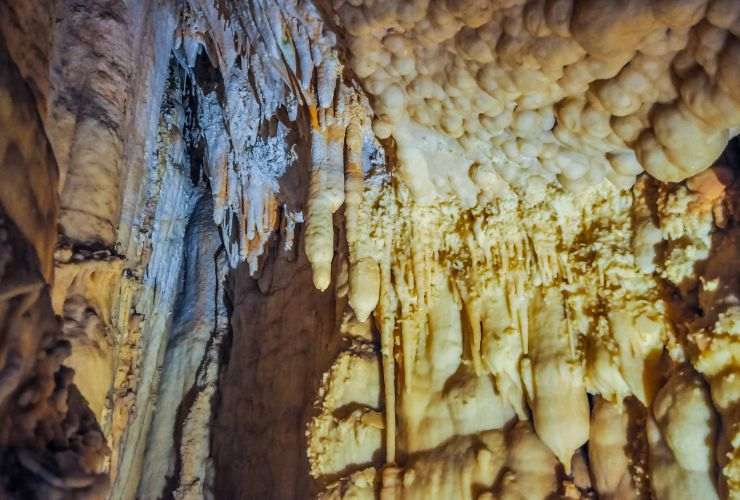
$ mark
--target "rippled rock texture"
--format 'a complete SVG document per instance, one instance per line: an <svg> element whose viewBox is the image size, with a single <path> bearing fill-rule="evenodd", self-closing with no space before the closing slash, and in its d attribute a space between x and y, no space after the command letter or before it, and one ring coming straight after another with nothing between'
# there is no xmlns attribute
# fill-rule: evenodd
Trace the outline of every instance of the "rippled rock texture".
<svg viewBox="0 0 740 500"><path fill-rule="evenodd" d="M731 0L57 0L0 1L0 418L0 496L14 498L478 498L733 498L740 494L739 416L740 252L738 237L740 94L740 4Z"/></svg>

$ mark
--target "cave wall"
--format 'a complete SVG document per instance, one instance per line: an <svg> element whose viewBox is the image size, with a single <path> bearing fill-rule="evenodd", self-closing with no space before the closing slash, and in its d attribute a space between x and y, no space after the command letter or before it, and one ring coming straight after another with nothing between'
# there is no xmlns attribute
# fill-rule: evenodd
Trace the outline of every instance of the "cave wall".
<svg viewBox="0 0 740 500"><path fill-rule="evenodd" d="M274 254L269 254L259 277L252 278L246 269L238 268L231 279L232 287L231 345L223 375L219 381L220 393L214 428L220 430L213 435L214 463L218 479L215 491L217 498L307 498L315 494L308 472L308 462L305 452L305 429L312 412L312 404L323 374L336 354L341 339L336 335L338 306L332 293L317 293L313 287L311 268L305 257L295 250L283 252L280 239L276 239ZM301 231L296 239L298 244L302 236Z"/></svg>
<svg viewBox="0 0 740 500"><path fill-rule="evenodd" d="M1 227L0 274L0 324L2 328L0 416L3 430L0 438L0 495L7 498L49 498L98 497L107 491L108 477L104 472L103 460L107 452L104 438L94 416L71 382L74 372L61 364L70 352L70 343L64 338L61 323L53 313L50 290L54 278L53 253L57 237L55 223L59 208L56 192L58 181L57 166L36 108L36 99L22 78L7 49L4 38L0 35L0 123L3 133L0 139L0 167L4 180L0 189L0 220Z"/></svg>
<svg viewBox="0 0 740 500"><path fill-rule="evenodd" d="M223 284L227 267L236 268L246 261L250 273L257 273L265 244L282 226L285 242L299 238L309 162L303 159L303 176L289 187L296 193L278 200L278 180L296 159L286 135L297 133L296 119L306 127L314 110L333 106L338 70L333 34L326 32L313 4L258 2L248 6L230 2L8 2L2 3L2 29L21 74L12 76L31 87L32 100L59 170L48 195L58 200L59 211L47 217L47 229L30 232L34 238L49 237L44 257L54 312L63 318L62 332L74 351L65 363L73 367L111 448L105 466L112 479L111 497L209 495L213 485L209 429L226 328L224 323ZM193 312L191 300L202 301L202 310L214 315L212 325L204 315L198 328L187 317ZM306 465L297 448L292 461L304 472ZM325 367L319 362L307 376L314 380ZM207 275L203 284L193 289L186 284ZM309 400L317 386L315 380L303 398ZM298 437L302 423L294 423L290 431Z"/></svg>
<svg viewBox="0 0 740 500"><path fill-rule="evenodd" d="M737 69L739 9L728 0L602 2L326 1L7 1L0 3L2 86L0 152L5 181L0 187L4 225L1 372L9 379L0 408L7 432L1 434L3 487L8 495L108 495L114 498L215 498L398 497L585 496L592 495L729 497L738 489L737 420L737 145L722 150L738 129Z"/></svg>

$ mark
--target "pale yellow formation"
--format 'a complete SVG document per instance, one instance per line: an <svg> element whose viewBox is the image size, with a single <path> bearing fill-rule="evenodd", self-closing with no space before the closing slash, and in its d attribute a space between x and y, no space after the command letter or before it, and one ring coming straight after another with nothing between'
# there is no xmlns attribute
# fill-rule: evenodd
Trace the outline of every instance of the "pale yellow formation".
<svg viewBox="0 0 740 500"><path fill-rule="evenodd" d="M670 383L656 400L668 358L683 362L686 354L675 338L660 288L660 275L679 276L687 264L682 250L707 240L705 217L689 215L680 229L671 218L690 202L679 200L686 188L680 187L648 207L650 184L642 180L630 194L605 183L577 195L549 189L548 202L530 206L510 192L489 205L466 210L454 201L434 207L419 206L401 182L380 197L392 202L370 218L377 234L390 234L380 261L382 294L376 317L381 342L384 386L385 444L377 437L352 444L362 449L395 450L389 467L375 477L387 498L404 498L407 462L396 463L407 454L432 457L456 436L474 436L506 427L511 421L532 419L532 424L523 424L537 444L520 463L534 463L542 453L542 497L561 488L571 497L592 488L607 498L634 498L642 488L664 489L665 476L679 470L660 457L650 462L662 472L652 477L644 458L632 455L627 428L627 412L620 401L630 395L657 414L665 411L666 394L673 392ZM444 481L457 481L456 472L441 465L415 470L414 474L451 474ZM585 480L580 449L588 440L592 484ZM695 420L685 425L717 435L715 421ZM349 456L344 444L323 446L320 453L329 456L336 445L337 456ZM735 401L737 392L725 383L725 401ZM355 462L348 471L363 470L375 461ZM558 461L570 478L552 473ZM353 388L351 397L361 401L363 392ZM587 393L599 396L590 410ZM498 499L504 490L493 487L489 493ZM668 250L660 260L656 244ZM672 235L682 239L683 247L671 242ZM718 495L716 483L703 485ZM738 366L724 354L725 366ZM512 487L524 488L508 474ZM315 465L313 473L321 478L325 474ZM715 331L732 329L726 321ZM398 430L387 431L390 419ZM691 257L709 253L693 251ZM401 220L390 214L405 214ZM516 453L508 443L507 453Z"/></svg>
<svg viewBox="0 0 740 500"><path fill-rule="evenodd" d="M331 281L331 268L334 250L334 240L333 215L344 202L344 176L343 153L345 124L343 115L335 116L333 107L317 109L312 105L311 111L312 119L311 127L312 153L312 163L307 211L307 223L305 247L306 254L312 267L315 287L322 291L327 289Z"/></svg>
<svg viewBox="0 0 740 500"><path fill-rule="evenodd" d="M380 138L393 137L398 145L399 174L421 204L454 194L464 205L474 205L479 192L486 188L468 173L469 168L492 168L518 191L533 199L541 199L542 185L553 182L577 191L606 178L617 187L629 187L643 169L663 181L680 181L712 165L740 124L737 63L740 58L737 23L740 12L737 2L696 0L676 1L619 0L575 1L514 0L505 2L426 0L399 2L395 0L352 1L336 0L332 3L342 25L350 35L351 67L374 99L375 131Z"/></svg>
<svg viewBox="0 0 740 500"><path fill-rule="evenodd" d="M735 493L740 490L740 411L737 404L740 397L740 373L737 367L740 363L740 307L734 305L726 312L721 314L711 333L702 335L708 344L700 340L703 350L697 361L696 366L708 379L710 385L712 398L716 409L722 417L722 425L717 448L717 462L722 468L722 484L726 483L727 491Z"/></svg>
<svg viewBox="0 0 740 500"><path fill-rule="evenodd" d="M650 467L653 490L658 498L675 499L709 499L718 498L715 482L715 443L717 427L717 419L704 383L697 374L689 370L682 370L672 375L657 396L647 427L650 450Z"/></svg>
<svg viewBox="0 0 740 500"><path fill-rule="evenodd" d="M564 309L560 293L557 289L550 289L546 292L536 295L532 307L532 330L529 337L531 344L525 370L532 370L524 377L532 379L528 390L535 428L542 441L553 451L569 474L572 454L589 439L589 410L582 365L576 355L564 317ZM567 426L561 425L564 421L568 422Z"/></svg>
<svg viewBox="0 0 740 500"><path fill-rule="evenodd" d="M54 286L51 291L52 306L55 312L64 318L64 335L72 344L72 353L64 364L74 369L78 377L76 384L90 405L97 418L102 421L108 393L113 381L114 352L111 330L113 326L113 306L118 300L119 287L124 261L117 257L112 256L86 257L79 253L74 254L70 249L59 249L55 256L55 277Z"/></svg>
<svg viewBox="0 0 740 500"><path fill-rule="evenodd" d="M366 198L362 158L365 135L359 123L353 123L346 129L345 184L345 215L350 264L349 287L349 302L359 321L365 321L373 311L378 303L380 288L380 268L374 256L375 252L367 234L362 233L368 225L368 211L365 204L371 203L373 199L369 192Z"/></svg>
<svg viewBox="0 0 740 500"><path fill-rule="evenodd" d="M32 492L41 497L81 496L103 486L102 468L115 480L111 498L271 497L302 497L310 490L324 499L740 499L740 0L333 0L54 2L53 13L37 0L0 0L0 497L27 494L8 477L36 477L54 488ZM78 390L101 426L105 440L87 413L74 413ZM307 260L317 292L302 289ZM241 279L244 262L255 282ZM272 449L273 441L301 449Z"/></svg>
<svg viewBox="0 0 740 500"><path fill-rule="evenodd" d="M529 499L544 500L557 492L559 482L557 475L557 459L553 454L538 438L527 422L520 422L510 431L507 441L507 450L506 467L500 483L499 491L495 492L495 497L507 500Z"/></svg>
<svg viewBox="0 0 740 500"><path fill-rule="evenodd" d="M347 257L337 295L344 310L377 344L374 350L343 352L327 376L319 399L320 411L308 429L311 473L327 486L325 498L543 498L556 494L571 498L597 494L605 498L637 498L649 491L658 498L707 498L736 495L740 488L738 405L738 311L736 211L728 191L735 181L733 169L715 163L740 128L740 3L727 0L408 0L332 0L333 18L346 36L349 68L369 97L369 104L348 105L340 90L334 106L311 111L313 159L305 247L319 290L329 287L335 246L333 216L343 203ZM382 140L390 175L377 176L369 171L369 144ZM489 469L502 472L495 482L474 467L475 457L501 449ZM375 364L367 388L355 381L347 360L366 367L372 357ZM507 436L501 443L480 448L485 436ZM475 476L480 482L474 493L467 488Z"/></svg>
<svg viewBox="0 0 740 500"><path fill-rule="evenodd" d="M382 446L383 415L379 412L381 391L380 368L378 361L367 348L358 347L353 351L345 351L337 359L328 375L318 403L321 409L320 415L313 419L308 430L309 446L310 452L309 457L314 475L328 475L340 473L350 464L373 462L374 455Z"/></svg>
<svg viewBox="0 0 740 500"><path fill-rule="evenodd" d="M377 497L374 491L382 481L379 497L385 499L412 499L447 498L478 500L489 500L496 498L512 500L523 499L546 499L557 493L559 484L557 459L537 437L527 422L519 422L507 431L486 431L475 436L455 437L437 449L417 454L404 469L389 467L381 471L363 469L338 482L332 484L318 497L324 499L372 499Z"/></svg>
<svg viewBox="0 0 740 500"><path fill-rule="evenodd" d="M371 220L391 233L392 250L380 264L387 269L381 281L382 299L377 315L385 370L399 368L394 372L384 371L385 392L386 418L398 426L398 433L385 431L385 438L405 454L433 450L454 437L501 429L514 418L528 419L531 409L540 447L548 446L569 469L573 453L589 438L589 411L586 391L598 388L598 381L587 376L599 362L606 363L621 382L619 395L632 393L619 374L634 369L632 359L643 359L652 351L630 345L630 335L645 324L625 326L624 364L619 360L620 346L610 338L607 315L593 325L584 307L608 307L606 297L596 294L592 282L623 284L625 269L633 275L630 300L613 302L627 319L640 317L639 304L631 304L645 293L644 281L655 282L638 269L628 251L631 198L605 184L586 198L555 192L556 204L531 207L518 203L513 194L490 207L466 211L454 203L435 208L416 206L403 186L396 186L393 206ZM576 251L584 238L592 238L600 250L596 260L577 253L558 255L556 248L572 246ZM328 456L331 446L336 446L337 456L348 456L343 444L323 446L311 445L310 456L315 457L313 474L323 475L320 456ZM605 335L610 347L604 362L600 360L598 344L590 344ZM387 223L389 213L406 213L414 223ZM374 438L355 445L361 449L379 447ZM331 371L325 387L333 388L340 380ZM613 263L614 248L623 249L623 261ZM337 424L328 417L318 417L328 428ZM325 433L309 428L310 439ZM360 403L362 390L351 390ZM372 464L369 459L355 466ZM657 344L662 348L660 329Z"/></svg>
<svg viewBox="0 0 740 500"><path fill-rule="evenodd" d="M316 497L320 500L339 500L343 499L362 500L375 500L377 497L375 492L378 484L377 471L371 467L359 471L354 473L340 481L331 484L322 492Z"/></svg>
<svg viewBox="0 0 740 500"><path fill-rule="evenodd" d="M442 447L432 452L423 454L411 461L401 474L401 479L392 494L382 491L391 498L421 500L432 498L454 498L475 500L475 489L491 488L504 464L505 450L505 441L503 433L499 431L488 431L474 437L458 437L451 440Z"/></svg>
<svg viewBox="0 0 740 500"><path fill-rule="evenodd" d="M601 498L609 499L616 498L635 498L636 494L629 471L630 458L627 452L629 438L628 434L629 416L625 407L622 402L612 403L598 396L592 411L588 453L591 470L593 474L596 490Z"/></svg>
<svg viewBox="0 0 740 500"><path fill-rule="evenodd" d="M703 314L699 315L689 310L682 310L680 327L686 330L690 348L686 354L699 372L705 376L711 390L712 401L722 420L717 445L716 462L722 469L719 479L720 495L733 495L740 491L740 465L737 402L740 398L738 379L740 360L739 310L740 292L738 277L740 258L737 250L740 234L736 228L726 230L734 201L728 197L727 189L731 187L735 179L734 172L725 166L717 165L687 181L686 187L660 193L660 224L666 238L668 251L664 274L684 293L694 293Z"/></svg>

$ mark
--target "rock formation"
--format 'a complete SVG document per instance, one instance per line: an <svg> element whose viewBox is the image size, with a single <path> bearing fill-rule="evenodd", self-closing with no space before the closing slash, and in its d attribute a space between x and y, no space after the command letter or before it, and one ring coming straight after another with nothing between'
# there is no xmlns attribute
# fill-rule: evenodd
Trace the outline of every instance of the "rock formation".
<svg viewBox="0 0 740 500"><path fill-rule="evenodd" d="M730 0L0 0L0 420L0 496L6 498L322 498L326 499L737 498L740 487L740 143L740 2Z"/></svg>

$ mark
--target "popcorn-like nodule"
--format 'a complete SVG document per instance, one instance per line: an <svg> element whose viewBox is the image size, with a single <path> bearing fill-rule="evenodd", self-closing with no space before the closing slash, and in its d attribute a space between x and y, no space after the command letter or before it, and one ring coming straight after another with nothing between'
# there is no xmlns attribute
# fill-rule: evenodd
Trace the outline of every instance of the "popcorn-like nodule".
<svg viewBox="0 0 740 500"><path fill-rule="evenodd" d="M416 186L436 186L432 193L414 193L427 204L440 197L440 193L456 192L449 179L439 175L436 166L421 168L413 164L423 153L410 153L433 132L459 141L463 153L457 160L467 168L484 155L520 195L527 197L530 176L525 171L533 165L549 172L556 163L567 180L559 183L567 189L582 189L606 178L620 189L632 186L634 177L645 170L662 181L680 181L712 165L740 123L740 98L736 74L740 61L737 34L732 31L740 18L740 9L726 1L661 2L600 0L593 2L575 2L571 0L490 2L475 0L376 0L361 2L334 2L340 24L348 31L351 65L368 92L374 96L375 131L379 138L393 138L405 152L399 163L402 179L426 174L434 179L411 181ZM555 159L535 154L548 142L542 133L550 131L561 145ZM589 175L580 183L573 182L585 176L582 165L568 168L571 148L583 154ZM631 150L636 160L605 171L600 166ZM503 148L508 166L492 161ZM679 68L675 82L670 76L673 63ZM512 139L500 142L503 133ZM407 133L411 128L422 136Z"/></svg>

